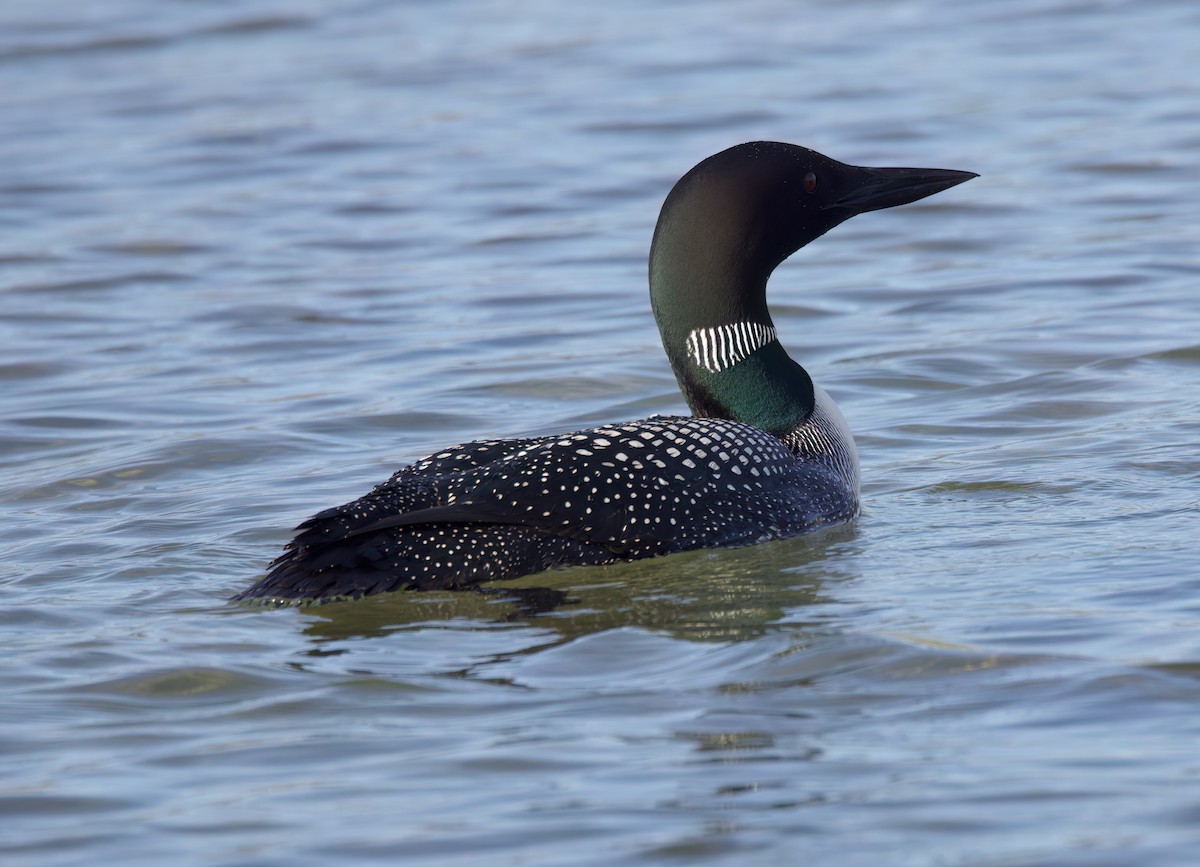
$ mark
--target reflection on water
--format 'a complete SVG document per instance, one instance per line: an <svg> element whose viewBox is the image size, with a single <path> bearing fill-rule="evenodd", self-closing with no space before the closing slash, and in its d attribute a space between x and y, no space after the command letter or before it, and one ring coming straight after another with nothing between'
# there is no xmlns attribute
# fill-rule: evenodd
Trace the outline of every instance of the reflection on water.
<svg viewBox="0 0 1200 867"><path fill-rule="evenodd" d="M397 630L453 620L485 624L524 624L554 633L558 644L614 628L634 627L663 633L682 640L710 642L744 641L760 635L789 612L826 601L816 574L843 580L851 563L847 550L857 533L853 527L840 527L770 544L730 550L694 552L647 561L549 572L467 593L388 594L354 603L333 603L302 609L313 616L305 631L320 642L313 652L330 653L329 642L389 634Z"/></svg>

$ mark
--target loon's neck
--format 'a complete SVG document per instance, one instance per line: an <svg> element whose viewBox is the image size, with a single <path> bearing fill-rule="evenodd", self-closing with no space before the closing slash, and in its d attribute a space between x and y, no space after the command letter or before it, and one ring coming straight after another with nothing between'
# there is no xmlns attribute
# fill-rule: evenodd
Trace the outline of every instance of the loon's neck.
<svg viewBox="0 0 1200 867"><path fill-rule="evenodd" d="M695 415L739 420L783 438L810 417L815 401L813 383L807 372L789 357L778 340L766 302L766 282L773 267L756 269L738 258L730 239L707 237L704 244L694 243L691 234L668 219L661 222L652 247L650 263L651 301L666 352L684 396Z"/></svg>

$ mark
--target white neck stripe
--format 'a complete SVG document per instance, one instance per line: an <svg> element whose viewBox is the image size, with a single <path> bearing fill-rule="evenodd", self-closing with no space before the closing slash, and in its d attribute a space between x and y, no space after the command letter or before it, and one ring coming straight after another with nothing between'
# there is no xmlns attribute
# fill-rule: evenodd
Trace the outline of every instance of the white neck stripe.
<svg viewBox="0 0 1200 867"><path fill-rule="evenodd" d="M777 339L777 334L773 327L751 322L742 321L734 324L692 330L686 340L686 350L694 363L710 372L718 372L739 363L756 350Z"/></svg>

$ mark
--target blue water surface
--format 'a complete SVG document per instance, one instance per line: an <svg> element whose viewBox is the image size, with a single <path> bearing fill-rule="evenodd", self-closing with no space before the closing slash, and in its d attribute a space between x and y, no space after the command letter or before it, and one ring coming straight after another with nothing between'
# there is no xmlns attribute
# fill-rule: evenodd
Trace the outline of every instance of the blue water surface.
<svg viewBox="0 0 1200 867"><path fill-rule="evenodd" d="M1190 865L1200 847L1200 575L1195 539L1200 471L1200 230L1194 195L1200 183L1200 6L1176 0L659 3L196 2L12 0L0 6L0 487L0 861L6 864L855 865ZM403 594L317 608L273 610L231 605L308 514L358 496L401 464L451 442L556 431L684 409L649 311L644 264L659 205L676 178L709 153L757 138L793 141L856 164L933 166L979 171L979 180L907 208L861 216L800 253L777 272L769 292L782 340L846 412L862 455L865 513L854 525L756 547L532 576L505 594Z"/></svg>

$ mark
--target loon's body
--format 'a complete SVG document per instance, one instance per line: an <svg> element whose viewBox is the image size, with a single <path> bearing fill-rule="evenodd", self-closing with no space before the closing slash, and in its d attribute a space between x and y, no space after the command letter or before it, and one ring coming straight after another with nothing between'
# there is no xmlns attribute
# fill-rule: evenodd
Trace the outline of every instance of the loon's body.
<svg viewBox="0 0 1200 867"><path fill-rule="evenodd" d="M971 172L851 167L795 145L757 141L726 150L698 164L671 190L659 218L650 255L651 299L669 360L695 417L656 417L558 435L528 439L480 441L449 447L404 468L359 500L319 513L305 522L267 576L237 598L299 600L356 597L400 589L454 589L568 565L597 565L688 550L750 544L848 521L858 513L859 470L853 440L836 405L782 349L766 306L765 283L776 266L798 249L854 214L911 202L975 177Z"/></svg>

